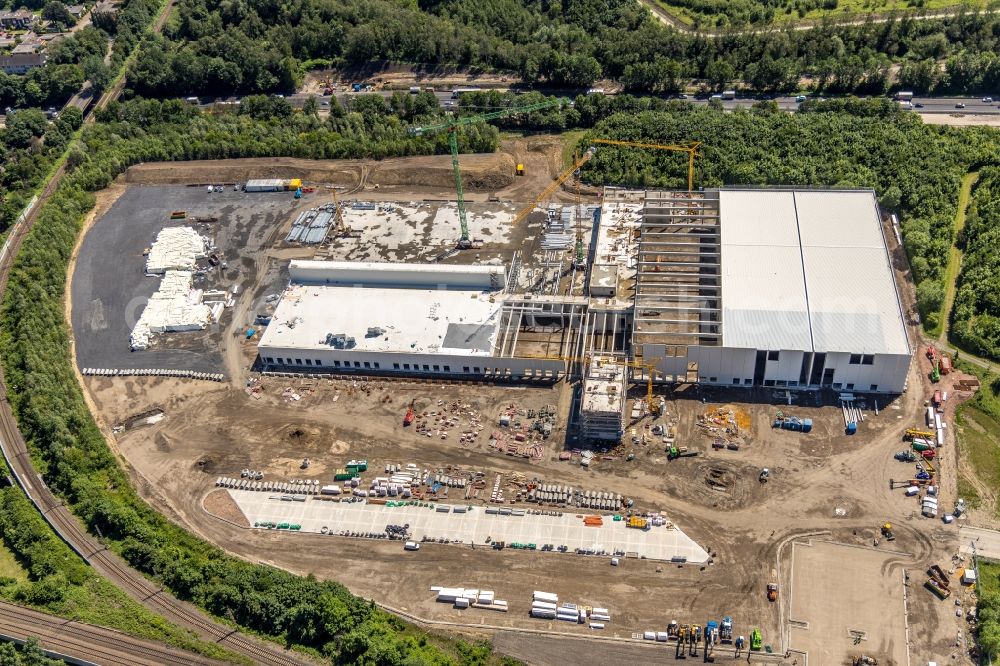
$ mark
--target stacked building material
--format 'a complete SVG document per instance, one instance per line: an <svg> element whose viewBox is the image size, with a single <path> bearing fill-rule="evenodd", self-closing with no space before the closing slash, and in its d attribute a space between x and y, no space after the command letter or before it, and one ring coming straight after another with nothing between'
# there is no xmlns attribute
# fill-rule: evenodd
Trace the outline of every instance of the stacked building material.
<svg viewBox="0 0 1000 666"><path fill-rule="evenodd" d="M189 270L194 268L196 259L206 256L206 244L204 239L193 229L189 227L169 227L161 230L147 255L146 272L152 274L163 274L169 270Z"/></svg>
<svg viewBox="0 0 1000 666"><path fill-rule="evenodd" d="M170 270L165 272L159 289L150 298L130 336L130 345L133 350L142 350L148 348L152 333L199 330L205 328L211 320L212 314L211 309L202 302L202 291L192 289L192 271Z"/></svg>

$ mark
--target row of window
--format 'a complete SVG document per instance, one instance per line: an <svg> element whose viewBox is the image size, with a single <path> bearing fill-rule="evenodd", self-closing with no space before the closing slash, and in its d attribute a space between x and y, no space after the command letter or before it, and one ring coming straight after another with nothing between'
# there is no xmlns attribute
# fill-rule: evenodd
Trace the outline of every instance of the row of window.
<svg viewBox="0 0 1000 666"><path fill-rule="evenodd" d="M849 360L849 364L854 365L874 365L874 355L862 354L851 354ZM772 350L767 352L767 361L778 361L780 358L780 352Z"/></svg>
<svg viewBox="0 0 1000 666"><path fill-rule="evenodd" d="M798 387L800 382L792 380L783 380L765 379L763 383L764 387ZM732 378L732 386L752 386L753 380L749 378L742 379L738 378ZM833 383L831 388L838 389L855 390L856 386L854 382L845 384L841 383ZM717 383L717 377L707 377L701 376L698 381L712 383ZM872 392L878 392L878 384L871 384L868 390ZM808 384L802 384L804 387Z"/></svg>
<svg viewBox="0 0 1000 666"><path fill-rule="evenodd" d="M335 360L324 366L321 360L277 357L261 357L265 363L271 365L322 367L328 367L346 369L368 369L381 370L380 362L356 361L343 361ZM453 373L452 368L448 365L405 363L392 363L392 370L399 371L436 372ZM462 366L461 374L482 374L508 376L512 376L512 370L508 368L496 368L473 366ZM551 377L554 373L550 370L542 370L524 369L523 374L528 377Z"/></svg>
<svg viewBox="0 0 1000 666"><path fill-rule="evenodd" d="M764 387L797 387L800 383L796 381L774 380L764 380ZM838 382L833 382L831 387L836 390L844 389L849 390L855 390L856 386L855 383L849 383L845 384ZM878 392L878 384L871 384L868 390L872 392ZM734 380L734 384L738 383L738 380ZM748 379L746 383L750 383Z"/></svg>

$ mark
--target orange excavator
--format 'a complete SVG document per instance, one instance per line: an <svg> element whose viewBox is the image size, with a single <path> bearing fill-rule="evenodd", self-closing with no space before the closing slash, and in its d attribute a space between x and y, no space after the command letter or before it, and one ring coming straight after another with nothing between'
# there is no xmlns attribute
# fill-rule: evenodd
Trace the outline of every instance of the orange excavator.
<svg viewBox="0 0 1000 666"><path fill-rule="evenodd" d="M403 422L403 427L409 426L412 424L415 418L414 400L410 404L404 417Z"/></svg>

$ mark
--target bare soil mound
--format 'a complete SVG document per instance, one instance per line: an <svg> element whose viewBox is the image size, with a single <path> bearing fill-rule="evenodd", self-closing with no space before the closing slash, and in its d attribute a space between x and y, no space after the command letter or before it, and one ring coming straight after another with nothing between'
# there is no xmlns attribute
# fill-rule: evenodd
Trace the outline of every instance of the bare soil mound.
<svg viewBox="0 0 1000 666"><path fill-rule="evenodd" d="M129 168L125 177L128 183L153 185L176 184L236 183L256 178L301 178L306 184L319 185L332 184L358 189L364 184L450 187L454 182L450 155L438 155L382 160L312 160L293 158L257 158L140 164ZM460 159L464 186L470 189L494 190L509 186L514 182L514 158L502 153L462 155Z"/></svg>

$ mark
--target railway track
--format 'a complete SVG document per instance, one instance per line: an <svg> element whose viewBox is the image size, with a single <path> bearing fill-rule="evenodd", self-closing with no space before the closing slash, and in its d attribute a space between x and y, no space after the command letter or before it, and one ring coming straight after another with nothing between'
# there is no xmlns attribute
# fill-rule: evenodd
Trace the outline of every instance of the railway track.
<svg viewBox="0 0 1000 666"><path fill-rule="evenodd" d="M0 601L0 635L10 640L23 641L31 637L37 638L45 650L52 654L90 663L129 666L212 666L222 663L217 661L154 642L140 639L106 628L68 620L31 609Z"/></svg>
<svg viewBox="0 0 1000 666"><path fill-rule="evenodd" d="M305 657L266 642L241 634L235 629L213 620L191 604L177 599L156 585L88 533L67 507L53 494L35 469L7 398L6 378L0 366L0 449L17 482L59 537L96 570L136 601L176 625L190 629L204 640L214 642L252 659L254 663L266 666L296 666L315 663ZM37 203L26 217L12 228L0 251L0 302L4 298L14 260L24 240L34 224L41 209L56 190L66 170L62 165L54 174L40 195ZM113 660L105 663L124 663Z"/></svg>

